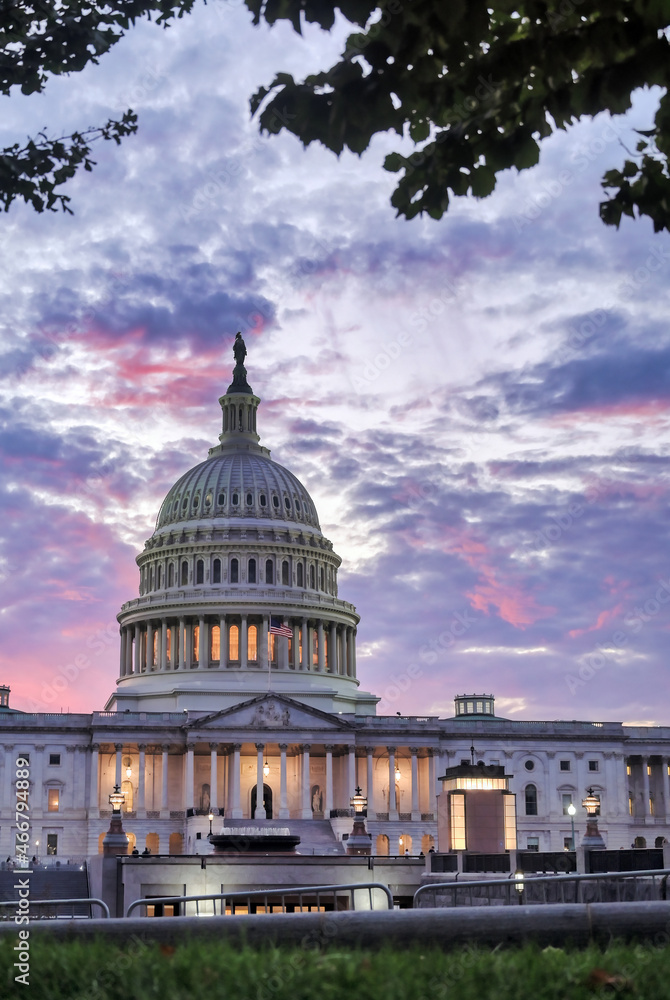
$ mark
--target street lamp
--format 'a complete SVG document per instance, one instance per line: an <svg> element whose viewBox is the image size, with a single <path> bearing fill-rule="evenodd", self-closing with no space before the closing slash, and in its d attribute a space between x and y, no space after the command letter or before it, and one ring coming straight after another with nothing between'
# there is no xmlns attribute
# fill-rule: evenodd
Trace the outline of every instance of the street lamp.
<svg viewBox="0 0 670 1000"><path fill-rule="evenodd" d="M574 818L576 814L576 808L571 801L567 808L567 812L571 819L571 850L575 852L575 831Z"/></svg>
<svg viewBox="0 0 670 1000"><path fill-rule="evenodd" d="M395 771L395 782L399 782L401 778L401 772L398 766L396 764Z"/></svg>
<svg viewBox="0 0 670 1000"><path fill-rule="evenodd" d="M364 810L366 810L368 802L367 797L362 794L361 788L357 786L354 795L350 800L350 805L354 810L354 822L352 832L347 841L347 854L352 855L371 855L371 837L365 830Z"/></svg>
<svg viewBox="0 0 670 1000"><path fill-rule="evenodd" d="M586 796L582 801L582 806L587 812L586 834L582 842L582 846L594 849L605 849L605 843L603 838L598 829L597 813L600 806L600 801L598 796L594 792L593 787L588 787Z"/></svg>
<svg viewBox="0 0 670 1000"><path fill-rule="evenodd" d="M213 832L212 828L213 818L213 814L211 811L208 816L209 822L209 836L211 837Z"/></svg>
<svg viewBox="0 0 670 1000"><path fill-rule="evenodd" d="M120 816L122 811L122 807L125 800L125 794L121 792L118 784L116 784L112 793L108 797L109 801L112 806L112 810L113 816L116 815Z"/></svg>
<svg viewBox="0 0 670 1000"><path fill-rule="evenodd" d="M525 877L523 872L520 869L514 872L515 888L518 894L518 901L519 905L523 905L525 885L524 881Z"/></svg>
<svg viewBox="0 0 670 1000"><path fill-rule="evenodd" d="M112 809L112 814L109 829L103 840L103 856L108 857L120 855L127 855L129 843L128 838L123 830L122 821L122 807L126 796L121 792L118 784L116 784L112 793L108 796Z"/></svg>

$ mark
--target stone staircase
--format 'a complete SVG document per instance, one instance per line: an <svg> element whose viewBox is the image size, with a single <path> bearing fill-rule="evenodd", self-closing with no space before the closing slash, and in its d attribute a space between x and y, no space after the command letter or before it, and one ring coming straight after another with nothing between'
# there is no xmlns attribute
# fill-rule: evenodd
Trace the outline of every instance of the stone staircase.
<svg viewBox="0 0 670 1000"><path fill-rule="evenodd" d="M65 866L60 868L32 869L32 875L27 875L20 868L0 871L0 901L15 901L19 898L16 886L19 880L29 879L30 900L52 900L76 898L88 898L90 894L86 867L81 868L77 865L69 868ZM90 909L86 906L74 907L75 916L88 916ZM14 912L11 907L0 907L0 917L6 918ZM59 913L72 915L72 907L62 907ZM40 913L44 913L46 908L40 907Z"/></svg>
<svg viewBox="0 0 670 1000"><path fill-rule="evenodd" d="M300 837L300 843L296 849L296 854L309 855L342 855L346 853L341 842L336 837L328 820L315 820L281 819L265 820L225 819L224 824L226 829L253 829L261 832L265 829L288 828L291 834Z"/></svg>

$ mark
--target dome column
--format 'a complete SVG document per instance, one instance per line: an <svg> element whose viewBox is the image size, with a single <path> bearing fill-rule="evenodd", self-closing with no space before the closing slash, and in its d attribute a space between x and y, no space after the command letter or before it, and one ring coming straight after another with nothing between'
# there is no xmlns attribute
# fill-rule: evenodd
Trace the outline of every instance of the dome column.
<svg viewBox="0 0 670 1000"><path fill-rule="evenodd" d="M184 635L184 669L188 671L191 669L193 660L193 624L191 619L185 620Z"/></svg>
<svg viewBox="0 0 670 1000"><path fill-rule="evenodd" d="M184 668L185 663L184 656L185 634L185 619L181 616L178 620L177 633L177 637L178 659L177 657L178 668L181 672Z"/></svg>
<svg viewBox="0 0 670 1000"><path fill-rule="evenodd" d="M125 656L126 630L122 627L120 630L120 657L119 676L121 677L125 676Z"/></svg>
<svg viewBox="0 0 670 1000"><path fill-rule="evenodd" d="M353 677L355 673L354 660L355 655L354 650L354 631L353 627L347 627L347 649L348 653L347 670L347 676Z"/></svg>
<svg viewBox="0 0 670 1000"><path fill-rule="evenodd" d="M293 628L292 657L293 655L293 670L300 670L300 625L294 620L292 628Z"/></svg>
<svg viewBox="0 0 670 1000"><path fill-rule="evenodd" d="M239 660L240 669L245 670L248 668L248 635L247 631L248 627L246 615L242 615L239 639Z"/></svg>
<svg viewBox="0 0 670 1000"><path fill-rule="evenodd" d="M209 665L209 629L208 624L204 616L201 616L199 620L199 637L198 660L198 667L207 669Z"/></svg>
<svg viewBox="0 0 670 1000"><path fill-rule="evenodd" d="M129 627L124 628L125 636L125 675L127 676L132 674L132 666L133 668L132 657L133 649L132 634Z"/></svg>
<svg viewBox="0 0 670 1000"><path fill-rule="evenodd" d="M147 673L154 669L153 654L153 643L154 629L152 621L148 621L146 628L146 658L145 669Z"/></svg>
<svg viewBox="0 0 670 1000"><path fill-rule="evenodd" d="M302 618L302 656L301 669L305 670L309 669L309 628L307 618Z"/></svg>
<svg viewBox="0 0 670 1000"><path fill-rule="evenodd" d="M226 617L223 613L219 618L220 638L220 645L219 668L225 668L228 664L228 635L227 628Z"/></svg>
<svg viewBox="0 0 670 1000"><path fill-rule="evenodd" d="M323 621L319 619L317 629L318 627L318 669L321 673L325 672L325 642Z"/></svg>
<svg viewBox="0 0 670 1000"><path fill-rule="evenodd" d="M356 645L357 629L352 627L351 651L351 655L352 669L351 676L356 679L357 673L356 650Z"/></svg>
<svg viewBox="0 0 670 1000"><path fill-rule="evenodd" d="M140 625L136 623L135 628L135 643L134 670L135 674L139 675L141 671L142 651L142 635Z"/></svg>
<svg viewBox="0 0 670 1000"><path fill-rule="evenodd" d="M269 620L267 615L263 614L261 619L260 630L258 654L258 664L261 669L267 670L269 665Z"/></svg>
<svg viewBox="0 0 670 1000"><path fill-rule="evenodd" d="M330 622L330 626L328 634L329 651L328 660L328 668L330 674L337 674L337 627L335 622Z"/></svg>
<svg viewBox="0 0 670 1000"><path fill-rule="evenodd" d="M159 670L163 671L167 671L167 630L168 628L166 619L161 619L161 640L160 657Z"/></svg>

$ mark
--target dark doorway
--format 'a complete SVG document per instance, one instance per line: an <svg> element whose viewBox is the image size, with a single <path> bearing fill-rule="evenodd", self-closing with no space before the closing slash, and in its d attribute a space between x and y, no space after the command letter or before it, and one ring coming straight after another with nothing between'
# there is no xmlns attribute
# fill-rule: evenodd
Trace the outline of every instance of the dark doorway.
<svg viewBox="0 0 670 1000"><path fill-rule="evenodd" d="M264 783L263 786L263 804L267 819L272 819L273 815L272 811L273 799L272 790L270 786ZM257 802L257 784L252 788L251 795L251 818L254 819Z"/></svg>

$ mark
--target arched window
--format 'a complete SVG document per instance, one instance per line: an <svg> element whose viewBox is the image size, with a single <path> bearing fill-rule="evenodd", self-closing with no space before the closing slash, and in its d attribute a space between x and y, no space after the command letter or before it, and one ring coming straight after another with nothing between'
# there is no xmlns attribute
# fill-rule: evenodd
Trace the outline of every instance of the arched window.
<svg viewBox="0 0 670 1000"><path fill-rule="evenodd" d="M210 491L206 494L204 503L205 509L209 509L211 507L212 503L212 492Z"/></svg>
<svg viewBox="0 0 670 1000"><path fill-rule="evenodd" d="M273 573L273 562L270 558L266 560L265 575L265 581L267 584L271 584L274 582Z"/></svg>
<svg viewBox="0 0 670 1000"><path fill-rule="evenodd" d="M153 567L150 567L148 573L148 588L149 590L153 590Z"/></svg>
<svg viewBox="0 0 670 1000"><path fill-rule="evenodd" d="M184 560L181 565L181 586L186 586L188 583L188 561Z"/></svg>
<svg viewBox="0 0 670 1000"><path fill-rule="evenodd" d="M239 583L239 560L235 557L231 559L230 566L230 583Z"/></svg>
<svg viewBox="0 0 670 1000"><path fill-rule="evenodd" d="M251 663L257 661L258 657L257 634L257 625L248 625L248 659Z"/></svg>
<svg viewBox="0 0 670 1000"><path fill-rule="evenodd" d="M218 495L218 505L221 506L225 505L225 493L221 492Z"/></svg>
<svg viewBox="0 0 670 1000"><path fill-rule="evenodd" d="M239 496L237 493L233 493L232 496L232 505L237 506L239 502Z"/></svg>
<svg viewBox="0 0 670 1000"><path fill-rule="evenodd" d="M537 787L533 784L528 784L525 789L525 814L529 816L534 816L538 814L537 805Z"/></svg>
<svg viewBox="0 0 670 1000"><path fill-rule="evenodd" d="M200 558L196 563L196 584L204 584L204 561Z"/></svg>
<svg viewBox="0 0 670 1000"><path fill-rule="evenodd" d="M297 566L297 587L304 587L304 576L303 565L299 562Z"/></svg>
<svg viewBox="0 0 670 1000"><path fill-rule="evenodd" d="M261 494L260 497L260 506L264 508L266 507L267 503L267 499L265 494Z"/></svg>
<svg viewBox="0 0 670 1000"><path fill-rule="evenodd" d="M162 568L159 564L156 571L156 588L158 591L161 587L162 575Z"/></svg>
<svg viewBox="0 0 670 1000"><path fill-rule="evenodd" d="M250 558L248 562L248 583L257 583L256 572L256 562L255 558Z"/></svg>
<svg viewBox="0 0 670 1000"><path fill-rule="evenodd" d="M229 659L232 661L239 661L239 627L236 625L231 625L229 631Z"/></svg>
<svg viewBox="0 0 670 1000"><path fill-rule="evenodd" d="M213 560L212 571L212 583L221 583L221 561L218 557Z"/></svg>
<svg viewBox="0 0 670 1000"><path fill-rule="evenodd" d="M322 566L320 569L320 588L322 591L325 590L325 580L324 569Z"/></svg>
<svg viewBox="0 0 670 1000"><path fill-rule="evenodd" d="M277 509L279 508L280 504L280 502L278 496L274 495L272 499L273 502L273 506Z"/></svg>
<svg viewBox="0 0 670 1000"><path fill-rule="evenodd" d="M168 567L168 587L174 587L174 564L171 562Z"/></svg>
<svg viewBox="0 0 670 1000"><path fill-rule="evenodd" d="M287 511L290 511L291 507L291 503L289 498L285 496L284 501L285 507Z"/></svg>
<svg viewBox="0 0 670 1000"><path fill-rule="evenodd" d="M310 565L310 587L311 589L315 589L315 569L314 565Z"/></svg>
<svg viewBox="0 0 670 1000"><path fill-rule="evenodd" d="M252 493L248 492L246 495L246 504L250 506L253 504L253 497Z"/></svg>
<svg viewBox="0 0 670 1000"><path fill-rule="evenodd" d="M210 660L214 662L216 661L220 661L220 627L217 625L213 625L210 630Z"/></svg>
<svg viewBox="0 0 670 1000"><path fill-rule="evenodd" d="M389 837L385 834L378 834L376 841L376 850L375 852L377 856L389 856Z"/></svg>
<svg viewBox="0 0 670 1000"><path fill-rule="evenodd" d="M289 586L289 564L287 560L284 560L282 564L282 585Z"/></svg>

